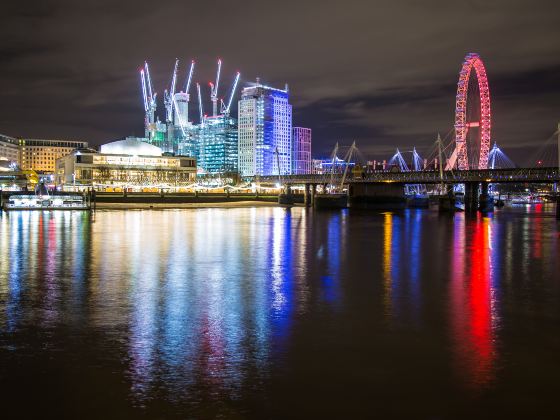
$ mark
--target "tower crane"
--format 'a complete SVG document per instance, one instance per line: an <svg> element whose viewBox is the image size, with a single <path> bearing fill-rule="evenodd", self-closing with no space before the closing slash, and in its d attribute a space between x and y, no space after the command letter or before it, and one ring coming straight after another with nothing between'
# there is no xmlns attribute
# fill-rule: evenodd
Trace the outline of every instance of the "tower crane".
<svg viewBox="0 0 560 420"><path fill-rule="evenodd" d="M231 106L239 80L240 76L240 72L237 72L236 76L233 83L229 99L227 103L227 107L222 100L222 107L221 111L224 115L229 116Z"/></svg>
<svg viewBox="0 0 560 420"><path fill-rule="evenodd" d="M204 120L203 107L201 94L200 85L198 82L197 85L198 99L199 105L200 121L200 125L203 126L204 124Z"/></svg>
<svg viewBox="0 0 560 420"><path fill-rule="evenodd" d="M175 125L179 126L184 136L186 136L186 132L185 129L189 122L189 106L190 96L189 92L193 74L194 70L195 61L192 59L190 69L188 73L184 91L179 91L173 95L174 119Z"/></svg>
<svg viewBox="0 0 560 420"><path fill-rule="evenodd" d="M195 62L195 60L192 60L185 87L185 93L189 94L190 87L194 70Z"/></svg>
<svg viewBox="0 0 560 420"><path fill-rule="evenodd" d="M222 62L221 59L218 59L218 65L216 79L215 83L214 85L211 81L209 84L211 89L211 99L213 106L213 117L217 116L217 106L219 82L221 69Z"/></svg>
<svg viewBox="0 0 560 420"><path fill-rule="evenodd" d="M146 135L148 138L150 126L155 122L155 112L157 107L156 102L157 93L153 92L152 84L149 70L149 66L146 60L143 67L140 71L142 90L145 112L145 121Z"/></svg>
<svg viewBox="0 0 560 420"><path fill-rule="evenodd" d="M172 123L173 119L173 114L174 102L173 100L175 93L177 74L179 60L176 59L173 73L172 77L171 86L169 91L165 90L164 95L164 102L166 110L166 120L168 124Z"/></svg>

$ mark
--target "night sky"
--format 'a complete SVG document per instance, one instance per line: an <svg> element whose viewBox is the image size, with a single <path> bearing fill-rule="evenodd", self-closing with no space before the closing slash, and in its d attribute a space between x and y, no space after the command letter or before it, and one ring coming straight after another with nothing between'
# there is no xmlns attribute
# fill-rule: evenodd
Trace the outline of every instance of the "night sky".
<svg viewBox="0 0 560 420"><path fill-rule="evenodd" d="M478 51L486 65L491 91L493 118L493 138L509 155L520 163L529 150L539 147L555 131L560 115L560 1L499 0L485 1L390 0L384 1L217 1L44 1L38 2L4 2L0 16L0 133L21 137L83 139L95 145L130 135L143 135L143 111L138 70L146 58L150 62L155 88L161 97L169 82L175 57L181 60L179 87L184 83L188 64L193 57L198 62L194 80L204 84L206 112L211 111L207 82L214 78L216 57L223 58L221 95L225 95L237 69L242 73L241 86L260 77L262 82L279 87L289 83L294 110L293 125L313 128L313 155L327 156L336 141L349 145L354 139L362 152L370 158L387 158L397 145L405 150L415 144L421 152L429 149L438 132L448 133L453 127L456 80L465 53ZM191 120L197 117L197 100L191 101ZM163 105L160 99L157 110L163 120Z"/></svg>

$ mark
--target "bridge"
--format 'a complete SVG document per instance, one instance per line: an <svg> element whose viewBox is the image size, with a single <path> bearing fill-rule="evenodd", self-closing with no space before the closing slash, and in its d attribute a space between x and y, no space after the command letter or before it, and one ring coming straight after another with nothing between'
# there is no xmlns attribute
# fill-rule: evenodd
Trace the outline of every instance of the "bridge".
<svg viewBox="0 0 560 420"><path fill-rule="evenodd" d="M456 184L477 182L492 183L554 183L560 181L560 168L528 168L472 170L420 171L382 171L362 174L358 176L347 174L343 182L344 174L317 174L295 175L285 175L281 177L282 184L294 186L310 184L315 185L333 184L384 183L417 184ZM279 179L277 176L264 176L251 178L253 182L263 184L277 184Z"/></svg>

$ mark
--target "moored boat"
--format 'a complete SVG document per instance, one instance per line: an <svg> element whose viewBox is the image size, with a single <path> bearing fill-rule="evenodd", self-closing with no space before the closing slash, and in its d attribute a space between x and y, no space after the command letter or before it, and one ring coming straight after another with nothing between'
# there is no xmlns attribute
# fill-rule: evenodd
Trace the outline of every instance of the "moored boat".
<svg viewBox="0 0 560 420"><path fill-rule="evenodd" d="M73 195L46 195L24 194L10 195L3 203L3 209L7 211L14 210L89 210L91 207L90 202L87 196L75 194Z"/></svg>

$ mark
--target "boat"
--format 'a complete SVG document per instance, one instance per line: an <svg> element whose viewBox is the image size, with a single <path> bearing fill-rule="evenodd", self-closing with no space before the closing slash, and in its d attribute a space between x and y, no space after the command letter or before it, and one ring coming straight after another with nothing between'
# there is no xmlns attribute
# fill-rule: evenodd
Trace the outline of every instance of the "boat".
<svg viewBox="0 0 560 420"><path fill-rule="evenodd" d="M7 200L3 203L3 209L7 211L16 210L89 210L91 207L90 202L86 196L80 195L52 195L19 194L9 196Z"/></svg>
<svg viewBox="0 0 560 420"><path fill-rule="evenodd" d="M542 198L538 196L530 195L523 195L521 196L515 196L511 198L510 203L512 205L525 205L542 204L543 202Z"/></svg>

